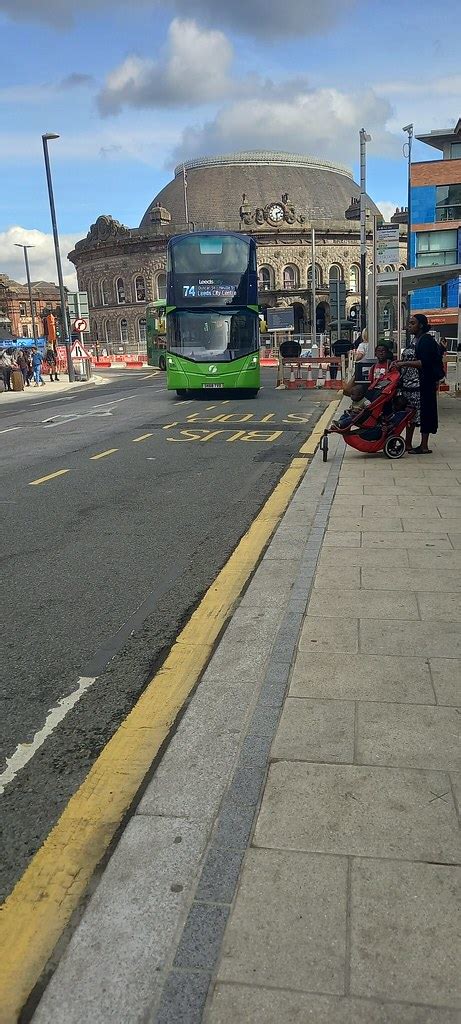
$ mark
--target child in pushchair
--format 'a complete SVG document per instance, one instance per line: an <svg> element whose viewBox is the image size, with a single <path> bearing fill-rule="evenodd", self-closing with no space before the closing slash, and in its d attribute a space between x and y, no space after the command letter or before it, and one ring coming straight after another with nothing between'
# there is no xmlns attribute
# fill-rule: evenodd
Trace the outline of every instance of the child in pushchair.
<svg viewBox="0 0 461 1024"><path fill-rule="evenodd" d="M401 457L405 451L405 442L401 435L406 426L410 424L415 414L414 407L408 404L401 392L401 374L397 368L391 368L374 385L368 389L362 399L363 407L354 414L354 399L350 410L334 423L327 433L341 433L345 443L361 452L373 454L383 451L387 457L394 459Z"/></svg>

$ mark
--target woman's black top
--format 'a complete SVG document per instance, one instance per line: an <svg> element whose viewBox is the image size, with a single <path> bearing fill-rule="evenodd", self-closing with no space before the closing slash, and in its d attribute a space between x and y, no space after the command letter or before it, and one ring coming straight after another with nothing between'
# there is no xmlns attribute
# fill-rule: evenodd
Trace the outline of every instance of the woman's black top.
<svg viewBox="0 0 461 1024"><path fill-rule="evenodd" d="M421 421L420 425L421 433L425 434L437 432L438 424L437 397L437 379L436 372L439 366L440 360L439 349L435 338L427 333L418 337L415 347L415 358L421 361L420 378L421 412Z"/></svg>

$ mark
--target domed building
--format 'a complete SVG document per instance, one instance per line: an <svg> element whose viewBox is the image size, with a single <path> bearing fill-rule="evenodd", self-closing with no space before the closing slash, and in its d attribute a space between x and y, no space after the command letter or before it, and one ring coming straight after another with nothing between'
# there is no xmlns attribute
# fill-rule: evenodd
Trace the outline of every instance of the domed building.
<svg viewBox="0 0 461 1024"><path fill-rule="evenodd" d="M246 152L192 160L176 167L174 177L153 200L136 228L128 228L109 216L101 215L68 257L76 265L79 289L89 293L91 339L115 352L145 348L146 303L166 297L166 245L170 236L190 230L213 229L239 231L252 235L257 243L259 279L259 302L262 310L278 305L294 307L295 333L309 333L312 323L312 266L311 227L315 227L316 255L316 325L319 332L327 330L330 322L329 283L338 280L346 283L346 316L358 319L360 301L359 188L348 168L306 156L272 152ZM406 227L401 225L401 258L404 263L406 250ZM368 200L369 213L382 217L374 203Z"/></svg>

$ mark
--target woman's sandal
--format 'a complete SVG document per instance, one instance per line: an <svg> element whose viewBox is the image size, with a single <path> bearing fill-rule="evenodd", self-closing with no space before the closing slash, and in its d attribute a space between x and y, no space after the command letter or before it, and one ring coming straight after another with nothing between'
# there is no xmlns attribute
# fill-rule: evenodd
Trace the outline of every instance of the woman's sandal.
<svg viewBox="0 0 461 1024"><path fill-rule="evenodd" d="M424 449L420 446L416 447L408 450L410 454L432 454L432 450L428 449Z"/></svg>

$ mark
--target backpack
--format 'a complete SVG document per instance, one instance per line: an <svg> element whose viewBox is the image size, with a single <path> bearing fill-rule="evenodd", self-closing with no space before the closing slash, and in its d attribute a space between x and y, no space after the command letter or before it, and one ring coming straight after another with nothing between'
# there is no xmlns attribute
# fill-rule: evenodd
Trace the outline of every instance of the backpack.
<svg viewBox="0 0 461 1024"><path fill-rule="evenodd" d="M426 337L430 337L433 344L433 350L434 356L431 369L434 381L438 383L445 378L445 368L443 364L442 351L440 347L435 340L432 335L426 335ZM418 341L415 347L415 353L417 359L418 357Z"/></svg>

